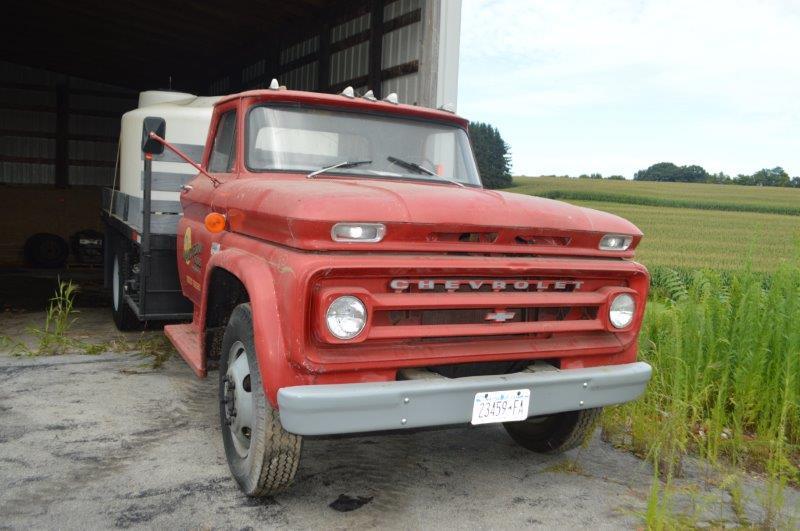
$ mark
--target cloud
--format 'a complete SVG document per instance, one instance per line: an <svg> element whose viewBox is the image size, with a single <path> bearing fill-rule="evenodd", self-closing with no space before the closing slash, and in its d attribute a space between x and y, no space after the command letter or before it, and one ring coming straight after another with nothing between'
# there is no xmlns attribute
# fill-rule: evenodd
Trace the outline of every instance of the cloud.
<svg viewBox="0 0 800 531"><path fill-rule="evenodd" d="M793 175L800 174L800 128L800 63L796 58L800 45L800 10L795 3L759 1L651 1L613 0L608 2L489 0L463 0L459 111L469 118L496 124L514 151L514 170L521 173L581 173L595 171L630 174L644 165L662 160L707 164L710 171L751 172L763 166L784 165Z"/></svg>

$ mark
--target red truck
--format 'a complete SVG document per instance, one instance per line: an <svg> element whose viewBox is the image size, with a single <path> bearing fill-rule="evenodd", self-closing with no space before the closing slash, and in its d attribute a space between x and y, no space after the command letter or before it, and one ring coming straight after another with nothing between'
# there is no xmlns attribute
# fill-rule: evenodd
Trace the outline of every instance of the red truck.
<svg viewBox="0 0 800 531"><path fill-rule="evenodd" d="M191 323L168 325L163 329L198 377L218 367L221 424L226 454L232 474L247 496L270 495L288 486L298 468L302 437L463 424L501 423L515 442L535 452L563 452L584 442L604 406L633 400L642 393L651 373L650 365L637 361L637 341L649 285L648 271L632 259L642 234L634 225L617 216L552 200L482 188L464 119L448 112L359 97L280 90L257 90L224 97L215 103L198 175L183 186L175 249L179 287L191 306ZM135 233L126 250L138 253L139 267L125 268L127 275L149 275L150 284L175 273L144 262L152 257L148 234ZM151 176L149 161L166 147L164 121L156 116L144 120L145 188ZM148 317L136 306L138 283L127 280L125 297L139 318ZM144 213L152 209L146 190Z"/></svg>

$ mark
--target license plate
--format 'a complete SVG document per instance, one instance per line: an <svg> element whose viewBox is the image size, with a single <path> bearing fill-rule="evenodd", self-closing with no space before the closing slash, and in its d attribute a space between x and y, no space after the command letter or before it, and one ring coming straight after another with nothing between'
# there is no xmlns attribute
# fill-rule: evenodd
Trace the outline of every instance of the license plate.
<svg viewBox="0 0 800 531"><path fill-rule="evenodd" d="M471 422L473 425L524 420L527 419L530 399L530 389L519 389L504 391L482 392L475 395Z"/></svg>

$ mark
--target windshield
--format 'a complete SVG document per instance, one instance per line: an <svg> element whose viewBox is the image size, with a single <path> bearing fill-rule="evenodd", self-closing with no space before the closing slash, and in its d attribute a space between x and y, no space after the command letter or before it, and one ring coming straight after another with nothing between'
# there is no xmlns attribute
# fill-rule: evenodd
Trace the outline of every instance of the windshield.
<svg viewBox="0 0 800 531"><path fill-rule="evenodd" d="M308 173L337 165L320 175L342 173L378 178L383 177L438 181L453 180L464 184L481 186L466 132L459 127L443 124L359 113L345 112L316 108L292 108L259 106L252 109L248 116L246 162L249 169L255 171L284 170Z"/></svg>

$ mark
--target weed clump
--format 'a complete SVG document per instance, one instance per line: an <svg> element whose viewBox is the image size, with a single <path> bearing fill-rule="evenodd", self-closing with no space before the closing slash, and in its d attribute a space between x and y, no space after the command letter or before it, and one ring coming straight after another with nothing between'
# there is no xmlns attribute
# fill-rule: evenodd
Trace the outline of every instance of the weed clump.
<svg viewBox="0 0 800 531"><path fill-rule="evenodd" d="M39 338L38 354L47 355L62 354L72 346L72 342L66 335L75 320L74 313L74 299L79 290L78 286L71 281L66 282L59 280L55 295L50 299L48 308L46 312L44 328L34 328L30 331Z"/></svg>
<svg viewBox="0 0 800 531"><path fill-rule="evenodd" d="M43 327L32 327L27 330L37 339L37 347L31 348L25 343L7 335L0 335L0 347L12 356L47 356L71 353L80 353L88 355L96 355L106 352L134 352L147 361L141 366L151 369L159 369L173 354L175 350L163 334L144 332L134 340L121 337L98 343L85 342L69 333L73 325L78 319L74 303L80 287L71 281L63 281L59 280L56 290L46 310Z"/></svg>

